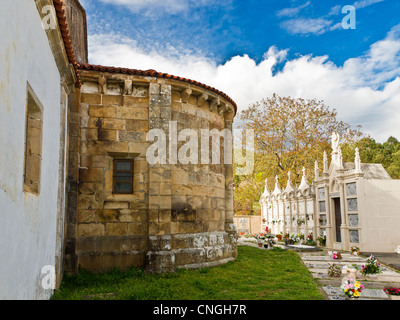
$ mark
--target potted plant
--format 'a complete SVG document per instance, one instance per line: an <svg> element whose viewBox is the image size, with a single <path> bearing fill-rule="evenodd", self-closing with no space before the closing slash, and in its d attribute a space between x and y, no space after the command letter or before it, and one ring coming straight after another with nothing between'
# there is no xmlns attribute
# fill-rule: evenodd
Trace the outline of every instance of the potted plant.
<svg viewBox="0 0 400 320"><path fill-rule="evenodd" d="M298 218L297 223L300 227L302 224L305 224L305 219L299 219Z"/></svg>
<svg viewBox="0 0 400 320"><path fill-rule="evenodd" d="M300 240L297 235L293 234L291 234L290 237L290 244L294 244L298 242Z"/></svg>
<svg viewBox="0 0 400 320"><path fill-rule="evenodd" d="M289 243L289 233L286 233L284 236L284 241L285 245L288 245Z"/></svg>
<svg viewBox="0 0 400 320"><path fill-rule="evenodd" d="M307 243L312 243L313 241L313 232L311 232L307 237Z"/></svg>
<svg viewBox="0 0 400 320"><path fill-rule="evenodd" d="M279 242L280 241L282 240L282 232L281 234L277 234L276 236Z"/></svg>
<svg viewBox="0 0 400 320"><path fill-rule="evenodd" d="M259 247L262 247L263 245L263 241L265 238L264 233L257 233L259 234L255 234L254 237L255 239L256 237L257 242Z"/></svg>
<svg viewBox="0 0 400 320"><path fill-rule="evenodd" d="M400 288L387 286L383 289L386 294L388 294L391 300L400 300Z"/></svg>
<svg viewBox="0 0 400 320"><path fill-rule="evenodd" d="M266 235L266 241L267 247L268 249L272 249L275 243L275 239L274 241L275 235L271 233Z"/></svg>
<svg viewBox="0 0 400 320"><path fill-rule="evenodd" d="M316 239L319 241L320 246L325 246L326 244L326 236L324 235L321 236Z"/></svg>
<svg viewBox="0 0 400 320"><path fill-rule="evenodd" d="M347 300L354 300L359 298L361 293L364 288L363 284L362 286L357 280L350 278L345 280L341 287L341 288L345 295Z"/></svg>
<svg viewBox="0 0 400 320"><path fill-rule="evenodd" d="M362 266L361 274L365 277L369 275L373 275L382 273L383 271L380 264L377 260L372 254L367 260L365 265Z"/></svg>

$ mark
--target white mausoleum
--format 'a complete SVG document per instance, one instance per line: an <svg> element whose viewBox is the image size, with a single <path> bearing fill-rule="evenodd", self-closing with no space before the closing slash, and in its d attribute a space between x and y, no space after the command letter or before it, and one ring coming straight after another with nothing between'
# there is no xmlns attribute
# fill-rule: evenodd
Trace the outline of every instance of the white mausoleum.
<svg viewBox="0 0 400 320"><path fill-rule="evenodd" d="M261 209L262 230L267 226L275 233L297 233L304 234L306 238L312 232L315 239L322 235L326 235L326 247L340 250L348 250L352 246L356 246L365 252L394 252L400 244L400 180L392 180L381 164L369 164L361 163L358 148L356 151L354 163L344 163L339 142L339 135L333 132L332 139L332 158L329 166L327 154L324 152L323 169L321 175L316 161L314 181L311 186L307 181L304 167L302 181L297 188L293 186L289 175L286 188L282 190L279 185L277 177L274 192L269 192L267 185L260 201Z"/></svg>

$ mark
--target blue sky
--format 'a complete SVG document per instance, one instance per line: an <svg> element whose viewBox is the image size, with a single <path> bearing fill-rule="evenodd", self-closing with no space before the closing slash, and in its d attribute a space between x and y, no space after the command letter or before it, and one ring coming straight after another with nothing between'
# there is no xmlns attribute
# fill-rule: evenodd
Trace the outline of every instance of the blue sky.
<svg viewBox="0 0 400 320"><path fill-rule="evenodd" d="M364 0L354 1L332 0L226 0L80 0L88 14L89 52L90 63L142 69L152 69L190 78L214 86L231 96L238 103L240 111L252 103L275 93L286 96L320 99L338 111L339 119L354 124L361 124L365 132L382 141L392 134L400 140L400 0ZM342 21L348 13L342 13L342 8L347 5L354 5L356 16L355 29L343 29Z"/></svg>

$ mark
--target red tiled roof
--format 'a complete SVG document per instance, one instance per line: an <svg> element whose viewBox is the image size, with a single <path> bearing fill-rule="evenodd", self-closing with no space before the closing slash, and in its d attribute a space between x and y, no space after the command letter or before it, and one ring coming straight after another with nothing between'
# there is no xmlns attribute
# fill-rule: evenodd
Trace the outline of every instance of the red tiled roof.
<svg viewBox="0 0 400 320"><path fill-rule="evenodd" d="M77 82L76 86L79 87L81 86L81 83L76 61L74 53L70 36L69 30L65 13L63 6L63 1L61 0L53 0L53 3L55 8L58 21L58 22L66 51L69 62L73 65L77 78Z"/></svg>
<svg viewBox="0 0 400 320"><path fill-rule="evenodd" d="M191 84L201 87L214 92L221 96L231 103L235 110L235 114L237 111L237 105L229 96L222 92L212 87L196 81L189 79L172 75L165 73L161 73L151 69L149 70L141 70L124 68L104 66L87 64L78 64L77 67L82 70L86 70L91 71L89 70L104 72L124 74L130 75L147 76L176 80L182 81Z"/></svg>

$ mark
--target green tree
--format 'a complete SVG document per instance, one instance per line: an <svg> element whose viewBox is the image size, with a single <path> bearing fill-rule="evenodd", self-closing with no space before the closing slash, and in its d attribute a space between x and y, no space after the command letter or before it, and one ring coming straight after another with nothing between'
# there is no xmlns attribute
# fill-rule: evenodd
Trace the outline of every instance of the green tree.
<svg viewBox="0 0 400 320"><path fill-rule="evenodd" d="M295 184L301 182L302 168L306 168L310 182L313 177L315 160L318 160L321 168L323 151L331 152L330 140L332 132L340 133L341 140L351 144L363 136L359 127L353 129L350 125L336 119L337 113L334 109L330 110L323 102L315 100L296 99L289 97L281 97L275 94L270 98L264 99L250 106L240 114L240 118L243 122L242 129L253 129L255 134L255 171L248 176L235 176L235 210L252 214L258 214L258 203L264 188L265 179L268 178L269 188L273 188L275 181L274 177L278 174L281 186L286 185L286 177L290 170L292 174L292 182Z"/></svg>
<svg viewBox="0 0 400 320"><path fill-rule="evenodd" d="M387 171L390 176L394 179L400 179L400 142L396 138L391 136L386 142L382 143L377 143L374 139L369 137L365 137L354 143L350 144L344 144L342 150L343 148L343 153L344 161L349 162L353 162L354 158L355 148L358 147L359 149L361 161L363 163L380 163Z"/></svg>

